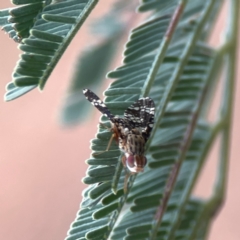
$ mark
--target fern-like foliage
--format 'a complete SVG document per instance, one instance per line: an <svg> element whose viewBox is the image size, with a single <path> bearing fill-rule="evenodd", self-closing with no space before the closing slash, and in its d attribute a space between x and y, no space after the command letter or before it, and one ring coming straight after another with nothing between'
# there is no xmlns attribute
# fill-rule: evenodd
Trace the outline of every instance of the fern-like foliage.
<svg viewBox="0 0 240 240"><path fill-rule="evenodd" d="M203 41L209 35L209 30L221 1L170 1L146 1L137 9L141 11L152 10L152 14L147 21L132 31L124 53L124 65L109 73L108 77L116 79L105 92L105 102L113 114L122 115L126 108L141 96L149 95L153 98L156 104L155 126L147 147L147 154L148 164L143 173L131 177L128 186L129 193L124 195L123 191L124 171L122 173L121 157L118 147L114 143L109 151L99 155L92 156L87 162L90 166L83 181L90 185L84 192L80 210L68 233L66 240L81 239L189 239L197 234L191 221L193 217L196 219L201 216L201 211L204 205L204 201L190 198L192 188L202 165L212 136L211 127L207 122L199 121L200 115L208 89L216 75L216 65L221 57ZM96 139L92 140L92 152L104 151L108 143L111 133L100 127ZM102 122L107 126L108 120L102 116ZM130 211L123 210L130 207Z"/></svg>
<svg viewBox="0 0 240 240"><path fill-rule="evenodd" d="M98 1L96 0L69 0L50 2L52 1L30 0L16 0L12 3L19 5L25 4L23 6L11 9L2 10L0 13L0 23L5 31L9 33L10 37L20 42L19 48L24 52L16 66L13 75L13 80L7 86L7 92L4 100L9 101L19 97L37 87L42 89L55 66L80 27L87 17Z"/></svg>
<svg viewBox="0 0 240 240"><path fill-rule="evenodd" d="M123 65L107 74L109 78L115 79L105 92L105 103L114 115L123 115L124 110L140 97L150 96L156 104L155 121L151 136L146 145L146 154L148 162L143 173L131 176L128 180L127 193L123 190L125 175L121 161L122 156L116 143L113 143L108 151L98 155L94 154L86 161L89 165L84 183L89 185L84 191L81 206L65 240L139 239L180 240L205 239L211 219L221 204L226 180L226 164L228 152L232 99L234 81L235 64L239 9L239 0L231 0L232 8L231 25L225 45L216 50L208 45L207 40L223 0L190 1L184 0L142 0L138 8L139 13L148 11L148 19L132 30L124 52ZM13 73L13 80L7 87L6 101L10 101L37 87L42 89L56 64L77 31L98 1L94 0L67 0L57 1L27 0L14 0L15 5L24 5L17 8L0 11L0 23L11 38L20 43L19 48L24 51ZM223 155L220 167L222 177L216 187L218 194L210 200L195 198L191 193L211 146L220 131L223 137L222 141ZM226 92L225 105L221 106L220 119L213 125L204 119L209 99L216 82L223 59L228 59L225 88ZM91 143L93 153L105 151L112 133L99 125L98 133ZM86 83L76 81L70 91L78 90ZM101 122L110 127L108 119L103 116ZM110 36L109 44L116 40ZM105 67L102 63L100 70Z"/></svg>
<svg viewBox="0 0 240 240"><path fill-rule="evenodd" d="M29 32L30 30L33 26L39 13L43 10L45 4L43 0L35 1L26 1L12 0L13 4L20 5L20 7L15 8L11 9L7 9L0 11L0 26L3 26L3 30L7 33L8 33L10 38L11 38L16 42L21 42L22 39L25 38L29 37Z"/></svg>

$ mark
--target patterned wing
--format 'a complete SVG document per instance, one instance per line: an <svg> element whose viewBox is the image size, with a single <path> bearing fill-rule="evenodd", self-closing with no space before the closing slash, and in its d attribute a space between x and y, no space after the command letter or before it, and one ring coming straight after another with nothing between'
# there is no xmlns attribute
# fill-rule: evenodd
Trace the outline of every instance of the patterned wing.
<svg viewBox="0 0 240 240"><path fill-rule="evenodd" d="M134 128L140 128L144 137L147 142L148 137L150 136L154 121L155 107L154 101L151 98L147 97L145 98L141 98L138 100L133 104L124 112L124 116L129 122L133 129Z"/></svg>
<svg viewBox="0 0 240 240"><path fill-rule="evenodd" d="M145 129L142 130L142 134L145 139L146 142L150 136L153 126L154 122L154 112L151 118L150 117L148 124L147 122L147 127L146 125Z"/></svg>
<svg viewBox="0 0 240 240"><path fill-rule="evenodd" d="M87 100L93 105L105 116L109 118L109 120L113 121L114 116L107 107L99 98L97 95L90 90L88 89L84 89L83 92Z"/></svg>

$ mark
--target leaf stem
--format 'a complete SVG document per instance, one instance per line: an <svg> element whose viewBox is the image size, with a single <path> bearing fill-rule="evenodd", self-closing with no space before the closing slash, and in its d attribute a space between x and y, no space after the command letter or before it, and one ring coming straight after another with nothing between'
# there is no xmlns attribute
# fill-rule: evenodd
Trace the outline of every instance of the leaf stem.
<svg viewBox="0 0 240 240"><path fill-rule="evenodd" d="M229 27L227 35L227 41L225 45L228 47L223 50L229 49L228 57L227 74L225 81L223 99L221 107L221 122L224 124L217 127L222 129L220 161L218 169L218 175L213 195L207 203L204 208L197 222L196 223L191 235L190 240L195 239L199 226L205 221L210 219L215 216L218 211L222 205L225 197L227 177L229 158L230 133L231 129L232 115L234 94L235 78L236 70L237 50L236 52L237 47L238 29L239 29L238 24L240 11L240 7L239 0L231 0L230 11L229 16L231 16Z"/></svg>
<svg viewBox="0 0 240 240"><path fill-rule="evenodd" d="M205 143L204 147L201 152L197 161L196 166L192 171L191 175L188 180L188 182L186 186L182 195L182 198L178 201L180 201L180 206L177 212L173 218L172 223L171 230L167 239L170 240L174 239L175 235L175 231L176 231L179 225L179 222L181 219L182 214L184 214L185 206L186 205L192 190L196 182L203 165L206 159L206 157L210 149L220 131L224 125L224 121L220 119L210 128L210 133L205 141ZM216 55L214 60L213 61L211 69L208 75L206 83L207 89L208 89L210 81L211 83L212 81L213 76L214 78L216 68L218 63L219 63L219 59L217 59L222 57L217 55ZM206 97L204 97L204 101L203 105L200 110L201 113L202 109L206 103ZM206 93L205 96L207 95Z"/></svg>
<svg viewBox="0 0 240 240"><path fill-rule="evenodd" d="M147 78L145 82L143 87L142 94L143 98L148 96L160 66L162 63L164 58L170 42L172 38L172 36L177 25L180 17L184 9L187 2L187 0L181 0L179 4L174 13L172 17L165 35L157 53L154 61Z"/></svg>
<svg viewBox="0 0 240 240"><path fill-rule="evenodd" d="M227 178L229 159L229 153L232 119L233 103L235 86L236 76L237 52L237 42L238 36L240 7L239 0L230 0L230 12L229 16L233 16L230 19L228 31L226 36L229 43L229 52L226 59L228 62L227 67L227 71L224 85L223 89L224 89L222 105L221 106L221 116L225 121L225 123L222 134L220 152L220 162L219 164L217 181L215 187L215 201L217 202L215 212L221 207L225 197Z"/></svg>
<svg viewBox="0 0 240 240"><path fill-rule="evenodd" d="M157 232L160 226L163 216L167 206L167 204L174 186L182 163L186 155L188 149L191 142L192 135L195 128L196 123L198 119L199 112L205 98L207 90L207 83L201 95L196 108L195 113L194 113L186 131L182 143L180 147L180 155L178 160L174 165L166 184L166 188L161 203L156 212L155 219L152 230L151 235L151 239L155 239L157 235ZM190 41L185 49L184 57L182 59L174 76L170 82L171 84L168 89L170 91L166 91L168 95L165 94L160 104L163 103L165 109L166 108L168 97L172 94L170 93L174 90L173 86L177 83L184 66L188 59L188 57L195 43L198 38L198 36L201 32L201 27L203 27L206 20L211 12L211 10L214 5L214 1L210 1L210 2L206 7L196 31L195 35L191 37ZM160 119L164 112L162 107L160 109L159 118L157 118L158 123L156 125L157 127L160 122ZM155 133L157 128L155 126Z"/></svg>
<svg viewBox="0 0 240 240"><path fill-rule="evenodd" d="M200 18L199 23L196 27L196 29L194 33L190 38L190 39L186 45L181 58L179 62L178 66L176 66L175 70L171 77L165 90L162 98L160 102L156 108L157 109L155 118L156 120L150 138L147 143L146 150L150 146L152 139L153 139L161 120L164 114L166 107L177 84L183 70L193 49L195 46L195 44L198 40L202 30L209 15L210 14L216 0L211 0L207 5L204 10L202 15Z"/></svg>
<svg viewBox="0 0 240 240"><path fill-rule="evenodd" d="M198 120L199 112L200 114L201 107L205 98L207 84L206 84L204 89L203 89L198 101L195 112L192 115L192 117L188 126L187 127L186 131L180 146L179 149L179 157L173 167L168 178L166 185L161 203L157 209L154 222L153 221L153 226L150 239L156 239L157 233L160 226L165 211L167 207L167 204L172 192L179 172L183 161L184 161L187 151L191 143L193 133L195 129L196 124Z"/></svg>
<svg viewBox="0 0 240 240"><path fill-rule="evenodd" d="M112 181L111 188L112 191L116 196L117 192L117 188L121 174L123 168L122 159L122 153L119 157L117 167L116 165L116 170Z"/></svg>

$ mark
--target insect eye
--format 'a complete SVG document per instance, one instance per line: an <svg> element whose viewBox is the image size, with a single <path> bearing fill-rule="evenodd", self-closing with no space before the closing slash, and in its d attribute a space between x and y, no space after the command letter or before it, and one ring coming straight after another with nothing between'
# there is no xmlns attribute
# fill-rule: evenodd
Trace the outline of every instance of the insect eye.
<svg viewBox="0 0 240 240"><path fill-rule="evenodd" d="M144 167L147 163L147 159L148 158L144 157L145 161L145 164Z"/></svg>
<svg viewBox="0 0 240 240"><path fill-rule="evenodd" d="M144 168L147 163L147 158L144 156L133 155L129 155L126 159L126 164L128 168L131 172L142 172Z"/></svg>
<svg viewBox="0 0 240 240"><path fill-rule="evenodd" d="M140 156L142 157L139 157L138 161L137 165L138 163L138 167L143 169L146 165L147 163L147 158L144 156Z"/></svg>
<svg viewBox="0 0 240 240"><path fill-rule="evenodd" d="M127 167L130 169L134 167L135 166L134 161L134 156L133 155L129 155L126 160Z"/></svg>

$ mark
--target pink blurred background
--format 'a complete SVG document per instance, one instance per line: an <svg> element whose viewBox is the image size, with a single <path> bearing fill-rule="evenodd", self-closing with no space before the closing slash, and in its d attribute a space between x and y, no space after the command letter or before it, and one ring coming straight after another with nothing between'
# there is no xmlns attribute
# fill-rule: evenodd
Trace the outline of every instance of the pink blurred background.
<svg viewBox="0 0 240 240"><path fill-rule="evenodd" d="M85 25L77 35L52 74L43 93L36 90L14 101L6 103L0 100L0 131L1 135L0 142L0 239L14 240L31 239L50 239L55 240L64 239L71 223L74 219L81 200L81 192L85 187L80 181L85 175L87 166L84 161L88 158L90 153L89 146L90 139L94 137L99 114L94 111L94 116L82 125L74 128L63 129L57 122L59 108L69 80L75 65L75 60L79 53L80 47L86 46L89 39ZM238 147L240 140L240 110L237 104L240 100L240 85L238 81L236 89L233 122L229 177L226 203L220 213L213 223L209 238L211 240L240 240L240 207L239 174L240 164L239 159L240 155ZM0 71L1 75L0 90L0 97L5 94L5 86L11 79L11 74L20 53L14 43L2 32L0 36ZM212 185L214 181L217 155L217 144L210 156L200 181L195 191L197 195L210 196ZM219 44L220 33L226 18L223 11L217 23L212 39L211 44ZM94 16L106 10L101 1L94 11ZM9 8L9 1L0 1L0 8ZM213 103L217 106L219 97ZM240 68L238 68L238 79L240 75Z"/></svg>

